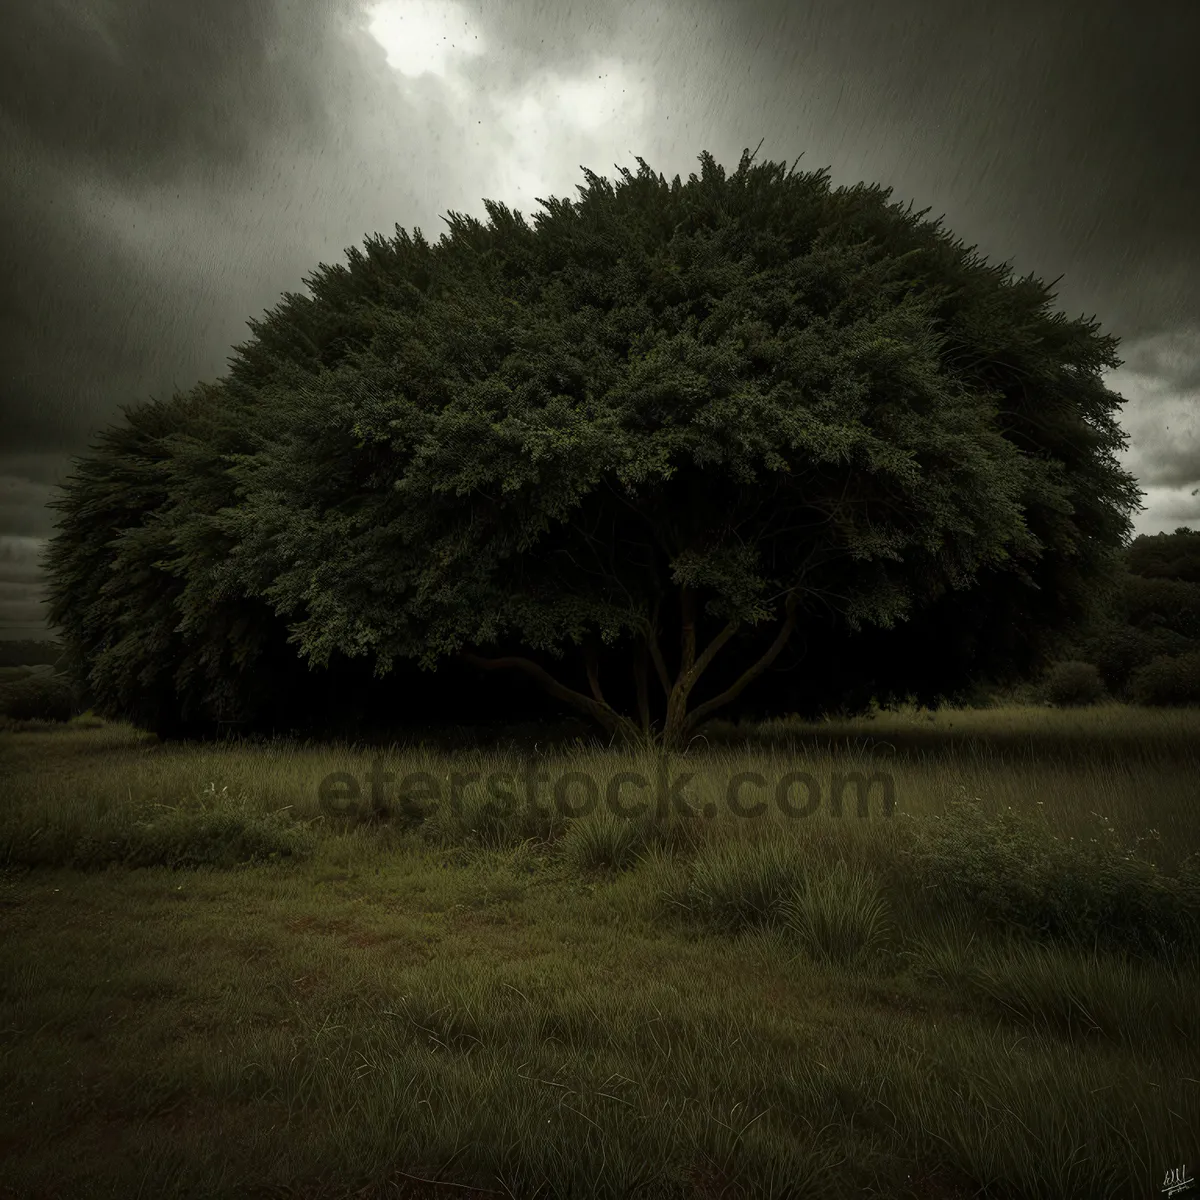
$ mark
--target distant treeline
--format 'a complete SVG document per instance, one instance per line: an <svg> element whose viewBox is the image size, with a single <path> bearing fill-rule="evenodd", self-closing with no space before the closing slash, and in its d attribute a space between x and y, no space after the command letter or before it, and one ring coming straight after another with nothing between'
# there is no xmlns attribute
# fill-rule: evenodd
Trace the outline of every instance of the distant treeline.
<svg viewBox="0 0 1200 1200"><path fill-rule="evenodd" d="M0 641L0 667L29 666L46 664L53 665L57 663L62 654L62 647L58 642L49 640L19 639L19 640Z"/></svg>
<svg viewBox="0 0 1200 1200"><path fill-rule="evenodd" d="M1137 537L1124 553L1125 572L1109 601L1094 623L1084 629L1069 650L1070 655L1097 667L1110 694L1119 699L1136 699L1137 688L1131 686L1138 672L1156 662L1161 671L1171 661L1188 676L1174 687L1180 702L1200 703L1200 678L1195 677L1200 660L1200 531L1181 526L1172 533Z"/></svg>

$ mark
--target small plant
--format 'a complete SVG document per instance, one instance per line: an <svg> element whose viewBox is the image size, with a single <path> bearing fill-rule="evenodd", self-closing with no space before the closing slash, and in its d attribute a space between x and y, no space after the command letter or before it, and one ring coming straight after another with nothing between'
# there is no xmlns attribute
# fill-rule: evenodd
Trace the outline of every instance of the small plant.
<svg viewBox="0 0 1200 1200"><path fill-rule="evenodd" d="M535 805L514 795L495 797L476 789L470 789L454 799L443 797L426 810L422 819L412 821L420 825L422 836L432 843L443 846L467 846L501 849L517 846L528 841L551 842L563 832L565 820L554 808Z"/></svg>
<svg viewBox="0 0 1200 1200"><path fill-rule="evenodd" d="M1044 678L1043 689L1047 700L1060 707L1083 706L1096 703L1105 695L1104 681L1098 669L1093 664L1077 661L1063 661L1051 667Z"/></svg>
<svg viewBox="0 0 1200 1200"><path fill-rule="evenodd" d="M851 869L840 860L827 872L809 875L793 896L780 906L783 922L813 958L849 965L856 964L883 945L889 929L888 911L877 881L869 872Z"/></svg>
<svg viewBox="0 0 1200 1200"><path fill-rule="evenodd" d="M802 886L807 864L795 850L772 843L753 845L735 842L729 845L711 848L698 855L691 865L686 882L677 894L666 895L668 902L689 912L692 916L726 932L772 923L780 917L782 903Z"/></svg>
<svg viewBox="0 0 1200 1200"><path fill-rule="evenodd" d="M1200 704L1200 651L1175 656L1159 656L1133 673L1130 682L1130 693L1134 703L1156 706L1182 706Z"/></svg>
<svg viewBox="0 0 1200 1200"><path fill-rule="evenodd" d="M619 870L633 866L647 846L646 822L618 818L614 814L604 811L592 817L572 821L561 841L563 860L576 870L607 868Z"/></svg>
<svg viewBox="0 0 1200 1200"><path fill-rule="evenodd" d="M18 680L5 686L0 693L0 713L12 720L23 721L31 720L57 722L68 722L74 714L75 699L72 687L63 677L52 674L39 673Z"/></svg>

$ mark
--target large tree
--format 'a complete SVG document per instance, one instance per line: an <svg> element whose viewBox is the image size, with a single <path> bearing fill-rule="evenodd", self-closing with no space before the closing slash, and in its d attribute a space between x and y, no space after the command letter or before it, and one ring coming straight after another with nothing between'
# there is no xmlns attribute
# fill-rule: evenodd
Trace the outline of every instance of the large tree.
<svg viewBox="0 0 1200 1200"><path fill-rule="evenodd" d="M1139 491L1113 457L1125 444L1100 370L1117 364L1114 340L1050 310L1050 288L986 263L878 187L831 190L826 177L744 159L731 179L705 153L701 177L669 185L645 166L615 188L590 173L579 204L550 200L534 225L488 201L489 225L450 214L451 234L432 247L420 236L373 237L343 265L321 267L251 330L220 383L129 411L82 462L59 503L64 515L50 553L54 622L105 710L169 732L230 722L318 726L346 708L355 720L491 707L512 670L616 733L679 742L709 714L738 707L756 678L765 704L839 704L883 692L943 693L979 674L1027 670L1092 608L1126 539ZM489 681L473 707L462 693L470 665ZM414 689L415 665L442 670Z"/></svg>
<svg viewBox="0 0 1200 1200"><path fill-rule="evenodd" d="M405 659L429 669L452 657L488 672L519 671L614 734L679 742L772 667L797 634L888 629L927 612L966 613L959 632L1024 646L1079 619L1127 538L1139 490L1114 456L1126 444L1100 371L1117 364L1115 340L1051 310L1050 287L986 263L939 228L874 186L832 190L825 173L798 174L746 154L731 178L704 153L701 176L669 185L643 163L616 188L589 172L579 203L546 200L531 229L519 215L488 201L489 226L451 214L452 237L431 248L419 238L372 243L374 270L326 271L324 297L260 332L256 355L277 364L256 383L242 370L251 450L227 461L237 499L212 517L224 550L212 573L218 592L266 600L310 662L366 655L383 676ZM299 327L302 319L338 331L321 347Z"/></svg>
<svg viewBox="0 0 1200 1200"><path fill-rule="evenodd" d="M52 622L60 628L66 657L99 711L167 733L183 733L239 718L254 692L268 685L260 655L273 614L260 601L253 620L241 598L221 594L210 583L211 565L222 553L219 533L203 537L222 501L232 497L221 454L232 432L229 406L218 388L201 385L190 392L127 410L124 421L102 432L54 505L62 515L48 554ZM241 677L248 661L260 668L253 676Z"/></svg>
<svg viewBox="0 0 1200 1200"><path fill-rule="evenodd" d="M237 501L229 464L250 449L248 410L229 383L220 387L203 385L171 399L129 408L122 421L103 431L53 504L62 513L48 553L52 621L60 630L61 645L55 659L83 685L88 704L104 716L128 720L167 737L296 730L317 734L361 735L365 729L424 724L431 718L480 720L498 708L496 692L463 703L469 672L449 673L434 696L414 666L386 680L372 679L370 664L335 655L333 663L317 671L297 656L286 622L221 569L231 546L217 519L223 508Z"/></svg>

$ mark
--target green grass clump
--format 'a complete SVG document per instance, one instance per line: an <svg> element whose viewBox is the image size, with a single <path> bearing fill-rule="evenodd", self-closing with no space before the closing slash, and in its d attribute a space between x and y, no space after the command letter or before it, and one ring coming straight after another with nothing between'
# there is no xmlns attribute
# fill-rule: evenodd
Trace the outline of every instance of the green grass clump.
<svg viewBox="0 0 1200 1200"><path fill-rule="evenodd" d="M422 836L432 843L444 846L472 846L493 849L512 848L528 842L549 843L562 834L567 821L552 805L528 803L523 796L512 794L491 795L484 787L467 789L462 795L443 795L427 805L408 805L408 822L419 826Z"/></svg>
<svg viewBox="0 0 1200 1200"><path fill-rule="evenodd" d="M646 851L649 845L646 821L619 817L607 811L603 811L588 818L572 821L560 844L560 853L565 864L575 871L599 869L623 870L634 866Z"/></svg>
<svg viewBox="0 0 1200 1200"><path fill-rule="evenodd" d="M780 906L783 923L809 955L815 959L851 966L868 959L886 944L890 928L888 908L878 880L869 870L852 868L840 859L828 870L807 875L799 889Z"/></svg>
<svg viewBox="0 0 1200 1200"><path fill-rule="evenodd" d="M781 842L754 843L735 840L706 847L695 858L681 886L665 895L665 900L691 917L720 931L730 932L777 923L783 917L783 904L803 888L806 873L815 866L796 844Z"/></svg>
<svg viewBox="0 0 1200 1200"><path fill-rule="evenodd" d="M1102 1040L1137 1049L1160 1044L1193 1044L1200 1035L1200 1011L1194 1002L1195 970L1180 974L1158 965L1130 959L1127 955L1097 950L1070 952L1054 946L1012 940L1003 945L979 939L956 941L943 937L929 939L910 954L917 977L934 980L972 999L1011 1023L1053 1036Z"/></svg>

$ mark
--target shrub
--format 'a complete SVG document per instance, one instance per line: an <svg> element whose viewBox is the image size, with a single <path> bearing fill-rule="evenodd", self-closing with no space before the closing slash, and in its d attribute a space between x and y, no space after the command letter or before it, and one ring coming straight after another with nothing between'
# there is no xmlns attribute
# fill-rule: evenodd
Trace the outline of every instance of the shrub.
<svg viewBox="0 0 1200 1200"><path fill-rule="evenodd" d="M1135 703L1158 706L1180 706L1200 704L1200 651L1174 657L1160 656L1135 672L1130 680L1130 696Z"/></svg>
<svg viewBox="0 0 1200 1200"><path fill-rule="evenodd" d="M74 714L75 702L74 690L64 677L52 674L34 674L6 685L0 693L0 713L11 719L20 721L33 720L63 722L69 721Z"/></svg>
<svg viewBox="0 0 1200 1200"><path fill-rule="evenodd" d="M1151 863L1118 845L1110 826L1103 827L1102 836L1087 842L1063 841L1028 818L1009 811L990 817L977 807L964 802L923 828L916 849L918 868L935 900L945 906L965 908L1003 928L1021 931L1036 938L1065 942L1089 948L1098 946L1155 956L1185 952L1200 940L1200 892L1191 866L1177 877L1165 876Z"/></svg>
<svg viewBox="0 0 1200 1200"><path fill-rule="evenodd" d="M1143 629L1162 628L1172 630L1188 638L1200 638L1200 584L1165 578L1145 578L1134 575L1127 579L1121 601L1124 618L1130 623Z"/></svg>
<svg viewBox="0 0 1200 1200"><path fill-rule="evenodd" d="M985 709L992 708L997 704L999 689L983 680L974 680L953 694L952 700L955 705L973 709Z"/></svg>
<svg viewBox="0 0 1200 1200"><path fill-rule="evenodd" d="M1044 678L1043 689L1047 699L1059 706L1080 706L1095 703L1104 696L1104 682L1097 668L1093 664L1077 661L1063 661L1051 667Z"/></svg>
<svg viewBox="0 0 1200 1200"><path fill-rule="evenodd" d="M1164 627L1143 629L1127 624L1110 623L1099 629L1083 643L1081 657L1097 666L1110 694L1127 698L1126 688L1133 673L1160 656L1174 656L1200 649L1195 641Z"/></svg>

